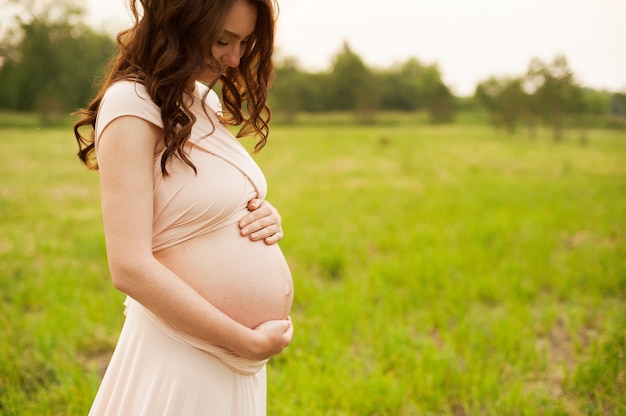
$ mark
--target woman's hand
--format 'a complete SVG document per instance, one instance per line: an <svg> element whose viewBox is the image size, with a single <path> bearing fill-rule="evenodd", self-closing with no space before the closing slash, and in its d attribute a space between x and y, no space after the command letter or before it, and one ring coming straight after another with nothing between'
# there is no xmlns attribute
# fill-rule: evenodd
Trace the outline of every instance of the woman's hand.
<svg viewBox="0 0 626 416"><path fill-rule="evenodd" d="M284 236L281 224L281 218L277 210L267 201L260 199L254 199L248 202L249 213L239 222L240 232L242 236L250 238L251 241L258 241L263 240L268 245L274 244L280 241Z"/></svg>
<svg viewBox="0 0 626 416"><path fill-rule="evenodd" d="M247 346L247 350L242 353L245 357L257 360L261 360L268 359L278 354L291 343L294 331L291 319L290 317L284 320L273 320L262 323L252 331L254 341Z"/></svg>

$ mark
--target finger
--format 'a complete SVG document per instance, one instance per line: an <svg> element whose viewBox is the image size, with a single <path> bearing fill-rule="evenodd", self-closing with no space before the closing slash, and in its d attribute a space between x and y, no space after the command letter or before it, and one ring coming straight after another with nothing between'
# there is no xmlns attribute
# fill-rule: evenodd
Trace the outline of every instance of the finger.
<svg viewBox="0 0 626 416"><path fill-rule="evenodd" d="M273 243L277 242L281 240L283 236L283 231L280 225L274 224L270 224L256 231L249 233L249 238L253 241L257 241L269 239L267 242Z"/></svg>
<svg viewBox="0 0 626 416"><path fill-rule="evenodd" d="M289 345L293 339L294 329L293 325L289 317L287 329L284 334L285 338L286 339L288 343L287 345Z"/></svg>
<svg viewBox="0 0 626 416"><path fill-rule="evenodd" d="M263 218L270 217L272 214L272 210L263 206L263 208L259 207L244 216L239 222L239 227L242 228L246 227ZM250 232L256 231L256 230L260 229L257 225L257 228L250 230Z"/></svg>
<svg viewBox="0 0 626 416"><path fill-rule="evenodd" d="M268 220L264 217L251 223L240 229L241 236L249 236L253 241L257 241L270 236L282 230L279 225L273 222Z"/></svg>
<svg viewBox="0 0 626 416"><path fill-rule="evenodd" d="M281 231L278 232L265 238L264 237L264 242L268 245L276 244L277 243L283 239L284 235L285 234Z"/></svg>
<svg viewBox="0 0 626 416"><path fill-rule="evenodd" d="M248 209L252 211L256 210L257 209L263 204L263 200L258 198L257 198L250 200L248 204Z"/></svg>

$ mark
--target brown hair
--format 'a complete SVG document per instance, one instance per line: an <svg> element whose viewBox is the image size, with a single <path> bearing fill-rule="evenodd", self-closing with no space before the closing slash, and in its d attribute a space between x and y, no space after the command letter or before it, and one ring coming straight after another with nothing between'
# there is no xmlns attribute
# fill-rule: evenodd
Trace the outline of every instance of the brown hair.
<svg viewBox="0 0 626 416"><path fill-rule="evenodd" d="M144 84L152 100L160 107L164 130L165 149L161 159L161 171L167 176L166 162L173 156L180 158L195 170L194 166L184 153L183 146L189 138L196 118L185 103L189 101L183 98L199 69L210 60L219 70L220 64L211 54L211 47L221 35L225 18L235 2L241 0L130 0L130 7L135 23L131 28L119 33L117 39L120 50L102 87L87 108L75 112L83 117L74 124L74 133L79 147L78 156L89 168L97 169L94 153L94 132L96 119L103 96L108 87L115 82L124 79L135 80ZM271 113L266 103L268 90L274 73L272 58L274 47L276 0L244 0L257 6L257 19L255 29L237 68L227 68L220 76L222 99L226 115L221 119L228 125L242 125L237 136L259 135L259 140L255 146L255 152L260 151L267 141ZM88 137L82 136L79 131L83 126L91 126L92 130ZM247 116L243 112L244 105Z"/></svg>

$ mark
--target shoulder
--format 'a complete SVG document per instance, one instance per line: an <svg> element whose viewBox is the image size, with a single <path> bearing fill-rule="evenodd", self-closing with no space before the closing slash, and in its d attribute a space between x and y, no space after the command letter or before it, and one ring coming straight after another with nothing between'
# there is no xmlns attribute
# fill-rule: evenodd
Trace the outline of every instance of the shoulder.
<svg viewBox="0 0 626 416"><path fill-rule="evenodd" d="M196 87L197 95L203 98L205 104L219 115L222 115L222 105L220 100L216 92L200 82L196 82Z"/></svg>
<svg viewBox="0 0 626 416"><path fill-rule="evenodd" d="M126 106L125 104L139 105L149 107L158 107L151 99L144 85L136 81L122 80L123 81L118 81L109 86L105 92L101 105L101 107L105 105Z"/></svg>
<svg viewBox="0 0 626 416"><path fill-rule="evenodd" d="M133 116L144 120L158 127L163 128L163 123L159 106L154 103L150 97L144 85L135 81L124 80L115 82L106 89L99 107L96 125L96 139L112 121L123 116Z"/></svg>

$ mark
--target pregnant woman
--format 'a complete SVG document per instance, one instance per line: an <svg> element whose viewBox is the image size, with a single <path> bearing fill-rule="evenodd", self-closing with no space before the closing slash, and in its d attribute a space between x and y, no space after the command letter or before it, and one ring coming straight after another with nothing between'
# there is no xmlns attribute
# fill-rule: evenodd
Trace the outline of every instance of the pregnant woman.
<svg viewBox="0 0 626 416"><path fill-rule="evenodd" d="M239 135L258 135L257 151L264 147L268 134L269 110L265 102L271 77L275 24L273 0L133 0L129 4L136 23L117 37L121 49L102 88L75 126L81 161L100 171L103 219L110 272L115 287L127 294L125 323L112 358L89 414L94 415L264 415L266 411L266 361L290 344L293 331L289 313L294 295L290 270L277 244L283 234L278 213L265 199L267 188L264 176L246 150L226 127L240 125ZM211 87L220 81L222 102ZM92 132L83 136L82 129L90 127Z"/></svg>

